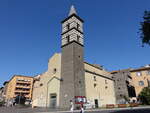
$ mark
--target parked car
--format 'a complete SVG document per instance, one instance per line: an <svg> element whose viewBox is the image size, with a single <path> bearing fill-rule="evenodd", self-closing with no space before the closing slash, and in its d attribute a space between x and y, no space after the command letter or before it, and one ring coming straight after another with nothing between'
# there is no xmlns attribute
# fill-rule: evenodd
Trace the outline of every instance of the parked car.
<svg viewBox="0 0 150 113"><path fill-rule="evenodd" d="M95 107L95 105L89 102L88 102L84 104L84 109L91 109Z"/></svg>

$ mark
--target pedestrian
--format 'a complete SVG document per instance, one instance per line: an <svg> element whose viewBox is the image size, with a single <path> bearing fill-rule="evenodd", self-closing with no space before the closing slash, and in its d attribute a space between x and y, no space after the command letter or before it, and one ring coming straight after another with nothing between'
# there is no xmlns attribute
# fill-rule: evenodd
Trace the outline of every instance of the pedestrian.
<svg viewBox="0 0 150 113"><path fill-rule="evenodd" d="M80 113L84 113L84 109L83 104L81 104L80 111Z"/></svg>
<svg viewBox="0 0 150 113"><path fill-rule="evenodd" d="M8 105L10 106L8 107L13 107L13 103L12 99L10 99Z"/></svg>
<svg viewBox="0 0 150 113"><path fill-rule="evenodd" d="M71 99L70 102L70 106L71 104L70 111L73 113L74 107L73 101Z"/></svg>

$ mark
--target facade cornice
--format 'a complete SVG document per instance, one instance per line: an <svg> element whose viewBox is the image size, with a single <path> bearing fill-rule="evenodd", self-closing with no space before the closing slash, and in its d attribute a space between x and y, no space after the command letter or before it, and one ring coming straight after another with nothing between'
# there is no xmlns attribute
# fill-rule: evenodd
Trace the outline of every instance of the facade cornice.
<svg viewBox="0 0 150 113"><path fill-rule="evenodd" d="M91 64L87 62L83 62L91 66L100 70L104 70Z"/></svg>
<svg viewBox="0 0 150 113"><path fill-rule="evenodd" d="M34 78L34 77L21 75L15 75L9 80L8 84L14 77L25 77L30 78Z"/></svg>
<svg viewBox="0 0 150 113"><path fill-rule="evenodd" d="M113 79L103 75L90 71L86 69L85 68L85 72L93 74L107 79L114 81Z"/></svg>
<svg viewBox="0 0 150 113"><path fill-rule="evenodd" d="M150 67L142 67L144 68L133 69L129 72L134 72L141 71L150 70Z"/></svg>

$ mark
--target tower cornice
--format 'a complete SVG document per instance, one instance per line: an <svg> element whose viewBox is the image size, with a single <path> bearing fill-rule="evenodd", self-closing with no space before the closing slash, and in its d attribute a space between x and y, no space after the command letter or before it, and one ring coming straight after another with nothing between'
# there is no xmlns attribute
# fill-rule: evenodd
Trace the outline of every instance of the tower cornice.
<svg viewBox="0 0 150 113"><path fill-rule="evenodd" d="M74 16L75 17L81 21L83 23L84 23L83 19L82 19L78 16L75 14L73 14L71 15L62 21L60 22L63 23L65 22Z"/></svg>
<svg viewBox="0 0 150 113"><path fill-rule="evenodd" d="M76 43L83 47L85 46L75 41L72 41L66 44L61 46L61 48L62 48L72 43Z"/></svg>
<svg viewBox="0 0 150 113"><path fill-rule="evenodd" d="M83 34L85 34L79 30L75 27L72 28L65 32L60 35L63 35L74 29L80 33Z"/></svg>

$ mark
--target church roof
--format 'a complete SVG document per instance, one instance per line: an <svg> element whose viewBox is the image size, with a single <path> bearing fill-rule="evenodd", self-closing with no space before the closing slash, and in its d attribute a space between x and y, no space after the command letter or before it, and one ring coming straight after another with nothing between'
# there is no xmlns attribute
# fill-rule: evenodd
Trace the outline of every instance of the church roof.
<svg viewBox="0 0 150 113"><path fill-rule="evenodd" d="M77 14L76 10L73 4L70 9L69 15L67 16L70 16L74 14L78 15Z"/></svg>

